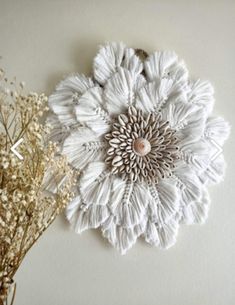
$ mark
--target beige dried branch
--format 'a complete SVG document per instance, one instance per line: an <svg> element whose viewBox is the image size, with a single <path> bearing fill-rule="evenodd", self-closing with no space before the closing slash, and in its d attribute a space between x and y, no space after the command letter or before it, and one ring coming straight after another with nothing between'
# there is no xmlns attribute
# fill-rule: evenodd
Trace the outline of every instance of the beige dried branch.
<svg viewBox="0 0 235 305"><path fill-rule="evenodd" d="M65 157L57 154L57 145L47 140L51 129L48 125L39 123L41 118L47 110L47 97L43 94L39 95L35 93L24 94L24 86L21 82L18 87L16 81L10 82L6 79L4 70L0 70L0 305L7 304L7 300L10 288L14 282L14 276L26 254L29 250L43 233L50 225L71 199L73 195L72 190L75 180L76 173L69 166ZM23 138L23 142L17 149L24 159L20 161L10 150L13 144L17 142L20 138ZM12 304L15 296L15 286L13 295Z"/></svg>

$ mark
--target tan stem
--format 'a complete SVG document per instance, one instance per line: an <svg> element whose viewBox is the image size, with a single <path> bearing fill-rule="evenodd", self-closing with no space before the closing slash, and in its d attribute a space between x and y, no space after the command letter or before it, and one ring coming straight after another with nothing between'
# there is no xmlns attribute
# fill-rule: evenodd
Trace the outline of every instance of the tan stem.
<svg viewBox="0 0 235 305"><path fill-rule="evenodd" d="M13 305L15 299L16 291L16 283L14 283L14 287L12 299L10 305Z"/></svg>

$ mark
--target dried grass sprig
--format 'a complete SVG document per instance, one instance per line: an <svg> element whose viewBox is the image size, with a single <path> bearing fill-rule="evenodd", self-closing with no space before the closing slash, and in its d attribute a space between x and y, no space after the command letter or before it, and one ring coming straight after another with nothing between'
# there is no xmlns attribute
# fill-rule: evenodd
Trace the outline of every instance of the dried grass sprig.
<svg viewBox="0 0 235 305"><path fill-rule="evenodd" d="M24 83L17 85L16 81L9 82L5 75L4 71L0 69L0 305L7 304L7 300L10 288L14 282L14 276L26 254L42 234L50 225L71 199L73 195L72 190L75 180L76 173L70 168L65 157L57 154L57 145L48 141L48 136L50 132L50 126L40 123L41 118L47 110L47 97L43 94L39 95L35 93L24 94ZM23 160L18 159L10 150L13 144L16 142L23 137L23 142L17 149L19 153L23 156ZM14 301L15 287L12 302Z"/></svg>

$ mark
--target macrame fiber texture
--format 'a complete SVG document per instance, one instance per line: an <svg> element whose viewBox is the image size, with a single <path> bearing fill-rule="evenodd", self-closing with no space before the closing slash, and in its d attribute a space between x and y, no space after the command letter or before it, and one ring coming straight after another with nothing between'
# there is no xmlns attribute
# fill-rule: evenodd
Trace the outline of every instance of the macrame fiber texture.
<svg viewBox="0 0 235 305"><path fill-rule="evenodd" d="M77 234L91 228L99 228L106 239L123 254L134 245L138 237L142 236L149 244L166 249L175 243L179 224L188 224L203 223L207 217L209 206L208 185L218 183L223 179L225 163L222 153L222 147L229 134L229 125L221 117L211 117L214 100L213 96L214 90L209 82L200 80L194 81L189 79L187 68L174 52L166 51L159 51L149 55L143 51L127 47L122 43L108 43L100 48L93 62L93 74L91 78L80 74L72 74L59 83L55 91L49 98L49 103L53 113L49 119L53 127L51 139L60 143L61 152L67 156L71 166L79 170L80 174L76 189L76 196L67 208L66 215Z"/></svg>

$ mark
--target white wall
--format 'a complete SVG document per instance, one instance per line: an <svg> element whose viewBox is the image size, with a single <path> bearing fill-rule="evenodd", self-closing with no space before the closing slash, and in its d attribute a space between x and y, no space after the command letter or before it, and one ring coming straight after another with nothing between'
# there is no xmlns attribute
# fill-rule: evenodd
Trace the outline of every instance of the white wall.
<svg viewBox="0 0 235 305"><path fill-rule="evenodd" d="M208 79L214 84L216 91L215 113L223 116L234 124L235 99L235 1L164 1L98 0L58 1L0 0L0 54L3 58L0 63L8 72L10 76L16 75L19 80L25 80L29 89L40 91L50 94L56 84L65 74L75 71L90 73L93 56L97 50L97 46L105 41L123 41L130 46L144 48L149 52L159 49L175 50L179 56L185 59L192 76ZM87 232L80 236L75 235L61 216L29 253L17 275L18 284L16 305L73 305L77 304L90 305L143 305L235 305L235 248L234 155L235 151L233 133L225 146L225 154L228 164L227 175L224 183L210 189L212 204L208 221L204 226L181 227L177 244L169 250L163 251L152 248L140 241L126 256L121 256L95 231Z"/></svg>

